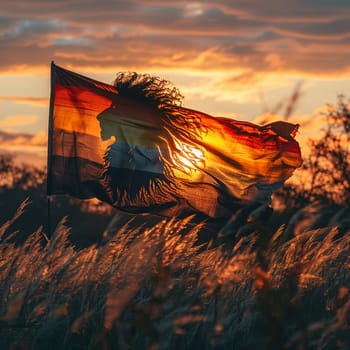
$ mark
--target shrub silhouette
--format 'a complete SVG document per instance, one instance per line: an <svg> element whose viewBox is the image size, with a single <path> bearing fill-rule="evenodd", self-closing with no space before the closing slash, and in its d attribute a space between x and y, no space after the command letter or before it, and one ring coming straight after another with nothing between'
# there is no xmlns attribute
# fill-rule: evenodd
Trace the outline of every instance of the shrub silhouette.
<svg viewBox="0 0 350 350"><path fill-rule="evenodd" d="M310 200L320 200L338 204L343 204L348 202L350 198L350 180L349 176L350 170L350 110L347 104L344 96L339 96L337 106L328 106L328 111L326 115L327 125L323 132L323 137L316 141L311 141L311 153L304 163L304 167L311 175L310 189L308 193Z"/></svg>
<svg viewBox="0 0 350 350"><path fill-rule="evenodd" d="M328 110L322 114L326 119L326 125L321 131L321 137L309 141L310 150L305 158L301 170L305 176L303 183L286 185L276 193L276 197L280 201L284 203L286 208L299 209L316 202L329 206L341 206L349 202L350 196L350 180L349 176L350 170L350 108L344 96L338 96L337 105L328 105Z"/></svg>

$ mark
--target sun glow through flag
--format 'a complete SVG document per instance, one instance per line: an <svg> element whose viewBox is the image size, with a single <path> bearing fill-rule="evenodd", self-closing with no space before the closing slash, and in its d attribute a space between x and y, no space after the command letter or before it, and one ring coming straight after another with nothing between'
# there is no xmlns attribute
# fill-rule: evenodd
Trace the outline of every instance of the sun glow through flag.
<svg viewBox="0 0 350 350"><path fill-rule="evenodd" d="M301 164L300 148L294 138L298 126L284 122L277 122L265 126L224 118L216 118L201 112L181 107L175 90L166 86L165 81L145 75L127 74L117 76L114 86L96 81L52 64L52 81L50 111L48 165L48 194L68 194L81 198L98 198L120 209L135 213L146 212L168 216L177 216L193 213L213 218L228 217L243 204L253 201L269 201L271 192L280 186Z"/></svg>

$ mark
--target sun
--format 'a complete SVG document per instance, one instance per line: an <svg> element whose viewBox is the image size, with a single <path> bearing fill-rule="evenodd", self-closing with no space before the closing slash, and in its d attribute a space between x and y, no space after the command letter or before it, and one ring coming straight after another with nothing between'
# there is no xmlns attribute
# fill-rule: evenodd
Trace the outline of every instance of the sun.
<svg viewBox="0 0 350 350"><path fill-rule="evenodd" d="M194 147L191 145L175 140L175 149L172 154L173 162L177 170L179 170L187 175L193 175L198 172L199 168L204 167L205 165L205 161L204 150L198 147Z"/></svg>

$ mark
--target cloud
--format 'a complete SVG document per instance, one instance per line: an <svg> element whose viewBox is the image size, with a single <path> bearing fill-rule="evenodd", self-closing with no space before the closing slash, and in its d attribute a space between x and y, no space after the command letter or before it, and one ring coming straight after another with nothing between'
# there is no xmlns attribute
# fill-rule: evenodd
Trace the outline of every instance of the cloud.
<svg viewBox="0 0 350 350"><path fill-rule="evenodd" d="M37 134L19 133L13 133L0 130L0 154L10 154L14 156L16 161L20 163L27 163L31 165L35 165L41 167L45 165L47 156L47 134L42 132Z"/></svg>
<svg viewBox="0 0 350 350"><path fill-rule="evenodd" d="M48 103L48 98L40 97L24 96L1 96L0 94L0 100L14 103L19 104L28 104L38 106L47 107ZM0 120L0 124L1 126L1 122Z"/></svg>
<svg viewBox="0 0 350 350"><path fill-rule="evenodd" d="M35 123L38 119L39 118L35 115L23 115L19 116L13 115L15 116L8 116L0 120L0 128L5 129L9 129L14 128L18 126L29 125Z"/></svg>
<svg viewBox="0 0 350 350"><path fill-rule="evenodd" d="M23 133L13 132L8 132L0 129L0 148L9 152L13 151L20 152L46 152L47 146L47 134L43 132L40 132L36 134Z"/></svg>
<svg viewBox="0 0 350 350"><path fill-rule="evenodd" d="M263 18L270 21L278 23L299 22L297 23L310 22L318 22L336 18L343 18L349 15L350 12L347 0L335 0L331 2L327 0L311 0L307 1L301 0L297 0L290 2L287 6L278 0L270 0L266 1L262 4L260 0L235 0L234 2L230 0L221 0L217 1L209 0L202 0L199 2L202 6L209 7L219 7L223 12L233 14L246 19L259 19ZM166 4L166 0L157 1L151 0L140 0L139 3L146 4L156 4L159 6ZM178 2L184 3L186 0L179 0Z"/></svg>
<svg viewBox="0 0 350 350"><path fill-rule="evenodd" d="M36 134L23 133L13 132L8 132L0 129L0 145L1 150L9 152L26 153L31 152L35 152L46 153L47 147L47 134L44 132L40 132Z"/></svg>
<svg viewBox="0 0 350 350"><path fill-rule="evenodd" d="M23 20L16 22L15 21L16 25L14 25L3 33L5 39L11 39L22 38L29 35L44 33L53 29L60 29L64 26L60 21L55 19L43 20L33 20L23 19Z"/></svg>
<svg viewBox="0 0 350 350"><path fill-rule="evenodd" d="M257 79L262 74L292 74L322 76L350 76L350 64L347 58L350 53L350 9L345 0L325 1L292 1L287 6L276 0L269 0L262 5L258 0L219 1L205 0L189 3L185 1L171 2L166 1L134 0L117 2L108 0L63 2L59 3L38 0L27 2L20 0L3 0L2 5L2 16L0 20L0 49L2 53L0 71L4 72L19 68L26 69L45 68L51 60L55 60L58 64L78 70L88 69L112 71L130 69L149 71L156 68L221 72L239 68L249 72L257 72Z"/></svg>

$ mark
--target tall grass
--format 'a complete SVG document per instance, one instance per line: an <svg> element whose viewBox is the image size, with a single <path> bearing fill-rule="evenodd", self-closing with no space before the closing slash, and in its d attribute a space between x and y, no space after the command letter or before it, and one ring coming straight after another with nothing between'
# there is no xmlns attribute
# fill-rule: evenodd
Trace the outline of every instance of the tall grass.
<svg viewBox="0 0 350 350"><path fill-rule="evenodd" d="M22 243L16 243L16 232L11 232L11 224L22 214L25 202L12 219L5 223L0 230L0 349L328 349L350 349L350 279L349 274L350 232L339 233L336 227L308 230L292 237L286 234L285 225L273 232L262 223L254 222L253 228L231 245L199 244L197 238L202 226L190 226L191 218L180 220L170 219L159 222L150 228L136 227L128 223L110 228L103 242L84 249L76 249L69 240L70 230L63 220L49 239L41 227Z"/></svg>

